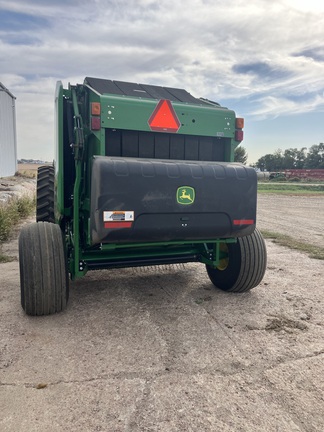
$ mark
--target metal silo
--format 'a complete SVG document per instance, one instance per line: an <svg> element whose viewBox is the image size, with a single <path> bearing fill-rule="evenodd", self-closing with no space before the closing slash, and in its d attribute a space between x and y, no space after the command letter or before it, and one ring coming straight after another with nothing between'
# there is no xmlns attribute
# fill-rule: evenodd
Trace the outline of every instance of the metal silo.
<svg viewBox="0 0 324 432"><path fill-rule="evenodd" d="M5 177L14 175L17 170L17 153L16 130L15 98L5 86L0 82L0 177Z"/></svg>

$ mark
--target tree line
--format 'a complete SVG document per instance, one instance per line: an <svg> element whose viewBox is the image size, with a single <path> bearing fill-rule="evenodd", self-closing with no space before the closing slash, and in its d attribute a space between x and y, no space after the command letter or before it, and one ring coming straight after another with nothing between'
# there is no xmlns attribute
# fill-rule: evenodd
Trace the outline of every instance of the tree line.
<svg viewBox="0 0 324 432"><path fill-rule="evenodd" d="M278 149L272 154L267 154L258 159L256 163L251 166L258 168L262 171L279 171L287 169L324 169L324 143L319 143L321 144L311 146L307 152L307 147L302 147L301 149L291 148L284 150ZM235 150L235 161L239 162L246 163L247 157L245 148L240 146Z"/></svg>

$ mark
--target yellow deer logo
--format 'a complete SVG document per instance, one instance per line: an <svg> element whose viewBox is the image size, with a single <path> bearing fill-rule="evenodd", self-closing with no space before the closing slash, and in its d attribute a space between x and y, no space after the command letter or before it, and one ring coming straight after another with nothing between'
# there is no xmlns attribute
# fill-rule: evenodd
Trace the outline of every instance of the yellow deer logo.
<svg viewBox="0 0 324 432"><path fill-rule="evenodd" d="M189 186L181 186L183 187L179 187L177 191L177 202L180 204L186 205L191 204L194 202L195 198L195 192L193 188Z"/></svg>

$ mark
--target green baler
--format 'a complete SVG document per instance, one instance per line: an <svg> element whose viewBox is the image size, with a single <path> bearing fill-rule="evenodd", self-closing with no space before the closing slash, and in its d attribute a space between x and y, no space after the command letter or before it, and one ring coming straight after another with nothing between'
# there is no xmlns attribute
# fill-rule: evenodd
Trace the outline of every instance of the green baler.
<svg viewBox="0 0 324 432"><path fill-rule="evenodd" d="M235 148L243 139L243 119L236 117L234 112L206 99L197 99L183 89L178 89L86 77L82 85L70 85L66 90L59 81L56 90L56 157L54 166L39 167L37 183L37 222L23 228L19 240L19 250L22 306L28 315L42 315L62 311L67 304L69 280L82 277L89 270L194 262L200 262L206 265L208 276L215 286L225 291L244 292L258 285L263 278L266 266L266 251L264 242L256 227L257 178L254 169L233 162Z"/></svg>

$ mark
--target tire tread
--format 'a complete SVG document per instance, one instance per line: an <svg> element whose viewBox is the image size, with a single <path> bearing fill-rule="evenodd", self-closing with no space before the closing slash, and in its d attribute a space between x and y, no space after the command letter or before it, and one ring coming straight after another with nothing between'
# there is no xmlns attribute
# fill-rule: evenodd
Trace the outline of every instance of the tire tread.
<svg viewBox="0 0 324 432"><path fill-rule="evenodd" d="M37 196L36 219L37 222L55 222L54 209L54 166L42 166L38 168L37 183Z"/></svg>
<svg viewBox="0 0 324 432"><path fill-rule="evenodd" d="M62 234L60 227L58 225L46 222L37 222L22 228L19 238L19 256L21 291L21 304L26 313L30 315L46 315L56 313L61 311L66 307L68 299L68 280L66 266L66 260Z"/></svg>
<svg viewBox="0 0 324 432"><path fill-rule="evenodd" d="M267 255L265 243L261 234L257 229L250 235L244 237L238 238L237 243L231 246L230 261L235 260L235 265L225 271L221 271L207 266L208 275L215 286L225 291L240 293L246 292L259 285L263 278L265 273L267 262Z"/></svg>

